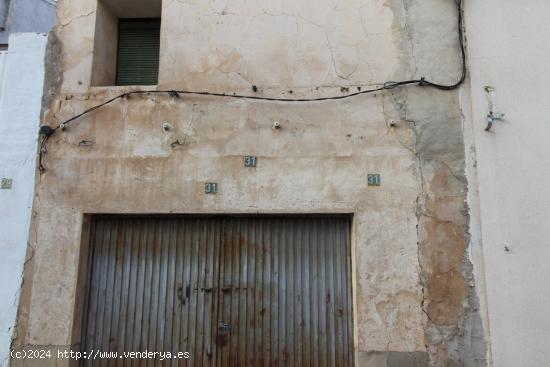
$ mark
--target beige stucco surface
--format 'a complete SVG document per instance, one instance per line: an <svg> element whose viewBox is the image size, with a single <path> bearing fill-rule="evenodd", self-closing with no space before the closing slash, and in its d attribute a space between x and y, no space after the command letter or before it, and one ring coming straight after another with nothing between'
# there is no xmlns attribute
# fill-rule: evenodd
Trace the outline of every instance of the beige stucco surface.
<svg viewBox="0 0 550 367"><path fill-rule="evenodd" d="M19 346L37 345L68 346L77 342L73 333L83 214L104 213L353 213L354 331L358 365L394 366L389 358L375 365L368 353L380 352L429 353L431 366L443 366L448 356L459 360L460 350L452 345L460 326L467 289L463 266L467 220L464 210L465 186L462 171L464 162L458 94L420 88L365 95L346 100L297 104L167 94L131 95L79 119L49 139L44 163L48 169L38 178L32 232L36 253L28 266L20 316ZM454 3L431 0L422 5L396 1L325 0L225 2L165 0L163 4L159 90L174 89L288 97L340 95L368 88L381 82L431 74L442 83L456 80L459 68ZM44 123L56 126L59 122L119 94L136 88L91 87L97 3L90 0L59 1L59 24L55 32L60 52L57 59L48 60L62 70L51 101L44 104ZM244 169L243 155L258 155L257 169ZM381 173L382 187L367 186L368 173ZM218 195L204 195L204 182L218 182ZM163 122L171 123L169 132L162 128ZM272 129L275 121L283 128Z"/></svg>
<svg viewBox="0 0 550 367"><path fill-rule="evenodd" d="M474 180L469 202L473 210L474 245L480 279L486 278L486 299L493 360L493 365L500 367L520 366L531 367L548 365L548 351L550 347L549 280L550 194L548 187L550 176L548 160L550 128L548 122L550 107L547 101L547 89L550 78L547 61L550 56L550 46L548 42L550 3L542 0L531 0L520 2L491 1L474 2L466 11L467 26L470 30L469 49L471 73L471 86L464 91L465 99L471 103L465 107L470 174ZM493 88L492 98L495 112L505 113L504 121L496 121L490 132L486 132L489 99L485 90L486 85Z"/></svg>
<svg viewBox="0 0 550 367"><path fill-rule="evenodd" d="M96 11L96 21L94 37L94 55L92 67L92 73L91 86L105 86L114 85L116 78L117 56L117 51L118 41L117 37L112 37L118 33L118 18L111 9L106 6L102 1L98 1Z"/></svg>

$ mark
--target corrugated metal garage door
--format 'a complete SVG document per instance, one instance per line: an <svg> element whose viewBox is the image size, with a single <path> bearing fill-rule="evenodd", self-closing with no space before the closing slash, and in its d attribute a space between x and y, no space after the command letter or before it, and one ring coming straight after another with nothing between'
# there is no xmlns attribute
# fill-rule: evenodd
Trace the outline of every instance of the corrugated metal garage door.
<svg viewBox="0 0 550 367"><path fill-rule="evenodd" d="M102 216L94 218L92 226L88 289L82 340L83 351L122 352L138 351L189 352L191 359L163 361L156 360L104 359L82 361L87 366L316 366L352 366L352 321L350 275L350 218L346 216L301 216L149 217L116 217Z"/></svg>

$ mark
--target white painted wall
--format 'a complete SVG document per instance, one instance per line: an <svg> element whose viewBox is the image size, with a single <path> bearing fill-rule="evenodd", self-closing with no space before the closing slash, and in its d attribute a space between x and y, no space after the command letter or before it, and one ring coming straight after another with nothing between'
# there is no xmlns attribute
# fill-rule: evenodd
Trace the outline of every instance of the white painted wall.
<svg viewBox="0 0 550 367"><path fill-rule="evenodd" d="M35 171L38 131L44 75L44 55L47 38L45 34L22 33L10 35L10 50L0 57L0 132L0 177L13 178L13 188L9 190L0 190L0 366L8 366L11 340L18 304L18 300L28 238L34 188Z"/></svg>
<svg viewBox="0 0 550 367"><path fill-rule="evenodd" d="M464 90L465 133L469 144L470 205L472 209L473 253L481 281L485 275L486 298L488 309L488 320L494 367L538 367L550 365L550 238L550 62L550 1L544 0L504 1L500 0L466 1L466 21L471 82L471 91ZM506 113L506 121L497 122L491 133L485 132L488 103L484 88L487 84L495 88L495 110Z"/></svg>

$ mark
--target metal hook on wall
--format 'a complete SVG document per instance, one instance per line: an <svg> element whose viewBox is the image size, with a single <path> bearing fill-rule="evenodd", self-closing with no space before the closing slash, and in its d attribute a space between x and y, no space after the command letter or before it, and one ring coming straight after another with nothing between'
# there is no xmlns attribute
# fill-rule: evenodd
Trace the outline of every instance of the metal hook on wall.
<svg viewBox="0 0 550 367"><path fill-rule="evenodd" d="M495 89L493 87L489 86L485 86L484 89L487 94L489 106L489 112L486 118L487 120L487 126L485 129L486 132L490 132L493 126L494 122L498 121L502 121L504 119L505 115L504 113L496 112L494 110L494 93Z"/></svg>

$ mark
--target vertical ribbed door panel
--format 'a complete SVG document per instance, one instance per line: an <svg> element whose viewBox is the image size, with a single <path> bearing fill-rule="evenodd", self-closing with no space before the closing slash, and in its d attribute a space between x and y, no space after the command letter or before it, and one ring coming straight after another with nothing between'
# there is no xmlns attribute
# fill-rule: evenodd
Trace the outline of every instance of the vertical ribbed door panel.
<svg viewBox="0 0 550 367"><path fill-rule="evenodd" d="M93 219L89 264L89 275L82 344L83 351L119 352L146 351L169 352L190 352L190 360L89 359L82 362L87 366L308 366L352 366L352 314L350 276L350 218L346 216L309 217L305 216L145 217L121 217L99 216Z"/></svg>

